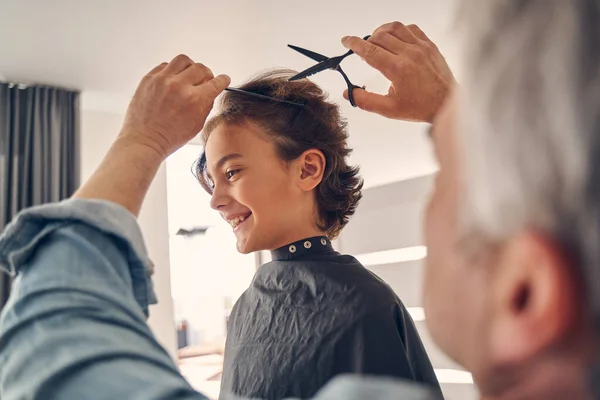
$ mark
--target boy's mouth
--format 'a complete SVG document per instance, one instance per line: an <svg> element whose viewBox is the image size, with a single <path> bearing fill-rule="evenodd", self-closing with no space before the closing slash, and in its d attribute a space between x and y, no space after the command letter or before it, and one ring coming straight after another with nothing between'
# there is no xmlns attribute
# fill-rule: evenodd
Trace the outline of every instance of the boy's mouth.
<svg viewBox="0 0 600 400"><path fill-rule="evenodd" d="M251 211L250 213L232 218L227 220L227 222L231 225L234 230L234 231L244 223L252 215Z"/></svg>

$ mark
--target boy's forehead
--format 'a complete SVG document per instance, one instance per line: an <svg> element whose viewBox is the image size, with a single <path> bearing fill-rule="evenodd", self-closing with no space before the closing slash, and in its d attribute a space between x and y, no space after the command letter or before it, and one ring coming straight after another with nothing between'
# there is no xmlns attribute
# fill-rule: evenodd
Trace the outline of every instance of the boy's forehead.
<svg viewBox="0 0 600 400"><path fill-rule="evenodd" d="M207 140L205 146L205 151L208 163L216 162L215 158L219 158L228 153L234 152L239 153L247 147L248 139L247 135L239 131L239 128L232 126L221 124L212 131Z"/></svg>
<svg viewBox="0 0 600 400"><path fill-rule="evenodd" d="M217 163L219 159L232 153L241 154L247 156L257 152L264 154L265 148L269 143L256 133L248 126L244 126L221 124L213 130L206 141L205 150L206 159L209 165Z"/></svg>
<svg viewBox="0 0 600 400"><path fill-rule="evenodd" d="M232 131L232 127L224 124L220 124L211 132L207 139L205 148L214 148L221 147L229 145L233 145L237 142L237 138L233 129Z"/></svg>

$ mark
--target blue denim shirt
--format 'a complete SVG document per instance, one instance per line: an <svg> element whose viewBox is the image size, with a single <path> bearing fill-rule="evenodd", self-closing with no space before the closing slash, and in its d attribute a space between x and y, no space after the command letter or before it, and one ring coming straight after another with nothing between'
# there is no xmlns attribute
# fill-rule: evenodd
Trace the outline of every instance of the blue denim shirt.
<svg viewBox="0 0 600 400"><path fill-rule="evenodd" d="M64 202L37 207L24 211L6 229L0 240L0 266L15 275L11 296L0 318L0 399L5 400L27 399L60 400L105 399L109 400L134 399L146 400L201 399L207 398L194 390L179 373L176 365L169 355L159 344L146 323L149 304L156 302L148 270L148 258L140 229L134 216L118 205L97 200L69 200ZM341 377L334 380L319 393L317 400L346 399L399 399L426 400L435 398L426 390L410 384L378 378Z"/></svg>

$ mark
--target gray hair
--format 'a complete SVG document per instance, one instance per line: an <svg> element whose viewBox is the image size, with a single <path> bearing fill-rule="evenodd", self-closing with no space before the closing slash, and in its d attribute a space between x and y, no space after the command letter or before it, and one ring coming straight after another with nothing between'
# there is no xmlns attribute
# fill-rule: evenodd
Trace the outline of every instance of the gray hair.
<svg viewBox="0 0 600 400"><path fill-rule="evenodd" d="M466 234L482 238L491 243L499 243L526 227L552 235L576 261L588 285L588 294L595 316L600 318L600 1L593 0L464 0L462 13L466 48L465 81L461 88L460 150L463 158L464 195L463 224Z"/></svg>

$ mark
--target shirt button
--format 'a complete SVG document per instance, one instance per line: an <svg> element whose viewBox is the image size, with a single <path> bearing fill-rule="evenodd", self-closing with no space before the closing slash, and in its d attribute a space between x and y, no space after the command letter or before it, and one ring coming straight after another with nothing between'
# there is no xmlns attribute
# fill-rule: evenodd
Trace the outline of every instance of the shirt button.
<svg viewBox="0 0 600 400"><path fill-rule="evenodd" d="M310 241L306 241L304 242L304 246L306 249L310 249L312 245Z"/></svg>
<svg viewBox="0 0 600 400"><path fill-rule="evenodd" d="M321 244L325 246L327 243L326 239L322 238L321 240Z"/></svg>
<svg viewBox="0 0 600 400"><path fill-rule="evenodd" d="M291 253L295 253L296 251L296 246L292 245L290 247L289 245L289 250Z"/></svg>

